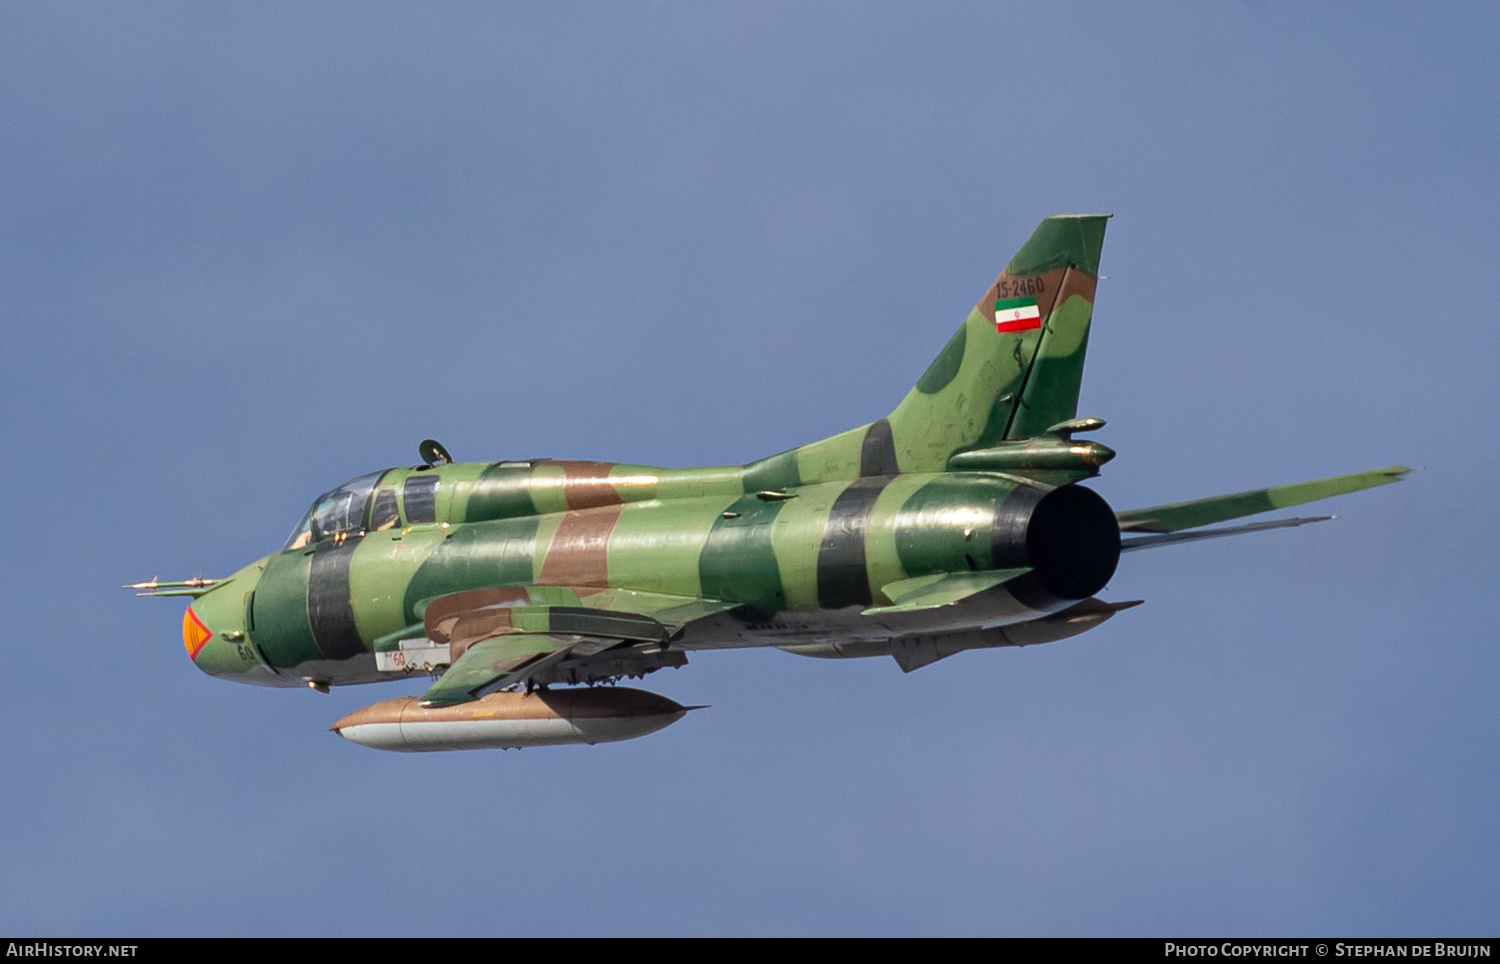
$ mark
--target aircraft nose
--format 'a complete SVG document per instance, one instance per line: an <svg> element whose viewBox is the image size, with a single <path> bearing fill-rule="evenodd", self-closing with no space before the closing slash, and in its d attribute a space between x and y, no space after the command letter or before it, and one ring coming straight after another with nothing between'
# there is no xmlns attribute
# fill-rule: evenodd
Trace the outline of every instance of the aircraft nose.
<svg viewBox="0 0 1500 964"><path fill-rule="evenodd" d="M190 658L198 669L212 676L242 679L249 673L258 682L263 671L263 659L250 639L249 614L261 564L256 563L224 579L216 580L212 586L192 600L182 618L182 642Z"/></svg>

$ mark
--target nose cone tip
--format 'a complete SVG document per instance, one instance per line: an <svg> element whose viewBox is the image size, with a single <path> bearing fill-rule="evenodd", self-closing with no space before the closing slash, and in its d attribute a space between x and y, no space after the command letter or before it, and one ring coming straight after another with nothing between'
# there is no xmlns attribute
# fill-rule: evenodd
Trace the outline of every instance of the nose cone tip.
<svg viewBox="0 0 1500 964"><path fill-rule="evenodd" d="M193 606L189 605L185 613L182 628L182 634L185 647L190 658L195 662L206 643L213 637L213 633L195 611Z"/></svg>

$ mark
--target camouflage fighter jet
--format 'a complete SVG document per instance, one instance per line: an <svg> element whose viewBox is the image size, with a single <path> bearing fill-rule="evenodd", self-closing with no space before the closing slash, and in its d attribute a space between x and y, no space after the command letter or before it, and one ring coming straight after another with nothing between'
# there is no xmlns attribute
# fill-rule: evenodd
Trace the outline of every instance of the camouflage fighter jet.
<svg viewBox="0 0 1500 964"><path fill-rule="evenodd" d="M1409 470L1402 466L1119 513L1080 481L1094 477L1115 452L1081 436L1105 424L1076 414L1107 216L1061 215L1043 220L893 413L872 423L741 466L681 469L553 459L457 463L432 439L419 446L423 464L364 474L318 497L282 549L225 578L135 584L144 595L195 597L183 617L183 642L198 667L210 675L259 685L327 688L425 674L436 678L424 695L375 703L338 720L333 729L364 746L407 751L607 742L645 735L680 719L687 708L657 694L600 685L686 664L692 651L768 646L815 658L890 656L907 672L964 650L1053 642L1092 629L1134 603L1099 600L1122 552L1318 521L1295 517L1225 527L1214 524L1397 481Z"/></svg>

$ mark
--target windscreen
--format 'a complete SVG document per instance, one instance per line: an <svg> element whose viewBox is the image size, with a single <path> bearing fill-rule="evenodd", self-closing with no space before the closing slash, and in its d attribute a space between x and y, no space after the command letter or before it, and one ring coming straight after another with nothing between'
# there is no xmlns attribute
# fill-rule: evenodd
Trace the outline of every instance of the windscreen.
<svg viewBox="0 0 1500 964"><path fill-rule="evenodd" d="M373 490L384 471L367 474L351 480L319 497L285 545L286 550L301 548L312 542L346 533L364 531L366 510Z"/></svg>

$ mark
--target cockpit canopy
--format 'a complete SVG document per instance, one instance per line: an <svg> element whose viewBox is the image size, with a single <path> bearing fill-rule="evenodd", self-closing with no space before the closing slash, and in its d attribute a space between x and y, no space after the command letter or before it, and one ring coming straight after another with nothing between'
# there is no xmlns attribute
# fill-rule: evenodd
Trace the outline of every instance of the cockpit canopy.
<svg viewBox="0 0 1500 964"><path fill-rule="evenodd" d="M408 525L436 522L436 497L440 479L437 473L412 470L391 469L359 476L318 497L283 547L283 551L299 549L329 538L397 528L404 523ZM399 486L400 499L393 474L405 475ZM390 476L389 484L381 484Z"/></svg>

